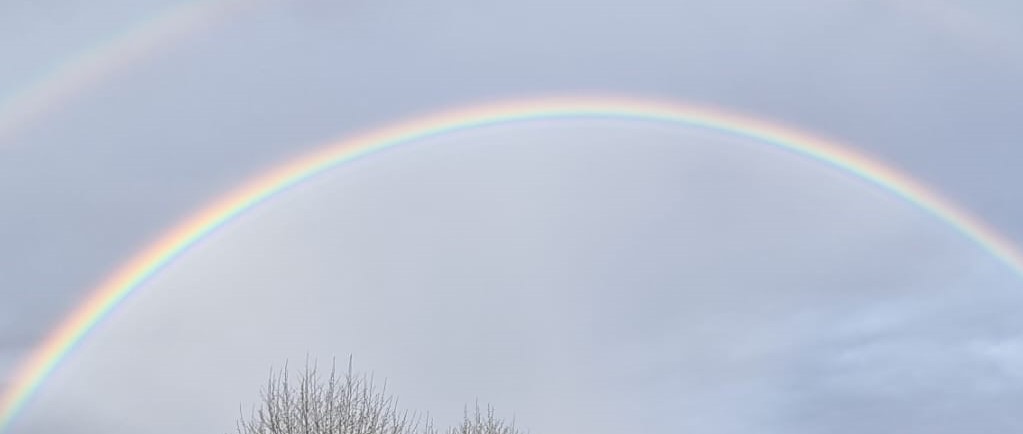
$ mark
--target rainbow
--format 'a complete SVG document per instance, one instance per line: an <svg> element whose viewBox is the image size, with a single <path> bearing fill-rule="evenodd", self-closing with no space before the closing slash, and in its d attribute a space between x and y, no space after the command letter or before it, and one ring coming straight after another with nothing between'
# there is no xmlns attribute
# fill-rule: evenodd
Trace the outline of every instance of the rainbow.
<svg viewBox="0 0 1023 434"><path fill-rule="evenodd" d="M30 355L15 371L13 386L0 397L0 431L6 430L14 417L48 376L88 334L126 298L199 241L251 209L289 188L343 164L380 151L457 131L494 125L539 120L566 119L611 119L663 123L699 128L768 144L850 173L874 184L932 214L984 248L1015 272L1023 275L1023 256L1009 241L983 222L910 177L889 166L836 142L758 119L713 109L670 102L607 96L567 96L517 100L452 110L410 120L330 143L316 151L275 168L247 182L186 219L129 260L92 291L86 298Z"/></svg>

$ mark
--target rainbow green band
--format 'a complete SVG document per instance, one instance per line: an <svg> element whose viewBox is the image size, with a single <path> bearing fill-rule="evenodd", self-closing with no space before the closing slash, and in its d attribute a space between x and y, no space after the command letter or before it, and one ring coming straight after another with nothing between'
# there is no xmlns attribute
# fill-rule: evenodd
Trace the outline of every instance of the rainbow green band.
<svg viewBox="0 0 1023 434"><path fill-rule="evenodd" d="M30 355L15 372L13 385L0 398L0 432L6 431L14 417L48 376L101 320L112 312L123 300L190 247L230 221L282 191L339 165L379 151L456 131L493 125L544 119L577 118L606 118L663 123L700 128L754 140L796 153L855 175L879 186L932 214L980 245L1018 274L1023 275L1023 257L1010 241L982 222L907 175L838 143L764 121L712 109L665 102L620 97L593 96L589 97L547 97L506 102L448 111L404 122L329 144L308 155L285 164L251 180L188 218L129 260L90 293Z"/></svg>

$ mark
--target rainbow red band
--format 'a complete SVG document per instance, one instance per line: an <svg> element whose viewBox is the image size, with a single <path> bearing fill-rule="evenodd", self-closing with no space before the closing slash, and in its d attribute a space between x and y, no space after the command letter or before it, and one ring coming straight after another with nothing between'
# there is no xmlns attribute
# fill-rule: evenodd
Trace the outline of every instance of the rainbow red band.
<svg viewBox="0 0 1023 434"><path fill-rule="evenodd" d="M456 131L493 125L544 119L579 118L608 118L663 123L706 129L764 143L796 153L855 175L887 190L937 217L980 245L1018 274L1023 275L1023 256L1010 241L982 222L907 175L838 143L756 119L706 108L631 98L593 96L528 99L452 110L397 124L329 144L310 154L280 166L250 181L206 207L166 233L122 266L91 293L31 354L16 371L13 385L0 398L0 433L8 428L14 417L48 376L101 320L108 315L128 296L193 245L225 224L284 190L339 165L379 151Z"/></svg>

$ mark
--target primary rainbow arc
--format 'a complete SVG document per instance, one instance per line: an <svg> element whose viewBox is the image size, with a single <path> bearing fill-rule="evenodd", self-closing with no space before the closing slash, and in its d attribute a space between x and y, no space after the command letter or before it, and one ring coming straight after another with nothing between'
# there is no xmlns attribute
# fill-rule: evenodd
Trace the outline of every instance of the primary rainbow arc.
<svg viewBox="0 0 1023 434"><path fill-rule="evenodd" d="M186 219L128 261L105 280L37 347L15 372L13 385L0 396L0 432L6 431L16 415L47 377L101 320L108 315L128 296L193 245L228 222L280 192L334 167L382 150L455 131L492 125L543 119L578 118L609 118L664 123L701 128L757 141L796 153L855 175L879 186L932 214L977 243L1019 275L1023 276L1023 256L1009 240L980 220L906 174L839 143L765 121L705 107L690 106L677 103L624 97L594 96L575 96L526 99L458 109L407 121L329 144L317 151L280 166L248 182Z"/></svg>

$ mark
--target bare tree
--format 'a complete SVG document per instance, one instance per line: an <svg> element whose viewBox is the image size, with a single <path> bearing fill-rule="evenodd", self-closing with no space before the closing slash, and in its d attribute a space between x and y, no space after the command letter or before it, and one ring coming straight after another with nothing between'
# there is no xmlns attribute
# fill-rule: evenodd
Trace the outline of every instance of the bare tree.
<svg viewBox="0 0 1023 434"><path fill-rule="evenodd" d="M261 404L249 417L241 416L237 424L237 433L245 434L436 434L429 419L399 409L397 399L387 392L386 380L378 391L374 379L370 376L353 374L350 359L348 369L344 375L339 375L333 363L328 376L323 379L316 366L307 364L294 382L291 377L287 365L279 371L271 373L266 385L261 392Z"/></svg>
<svg viewBox="0 0 1023 434"><path fill-rule="evenodd" d="M485 414L481 412L477 402L473 415L469 414L468 409L466 409L462 423L457 427L449 429L449 434L520 434L520 431L515 428L514 421L510 423L496 417L493 408L488 406Z"/></svg>
<svg viewBox="0 0 1023 434"><path fill-rule="evenodd" d="M307 363L304 370L293 380L286 365L279 372L272 371L266 384L262 390L260 404L247 416L241 414L237 423L237 434L439 434L429 417L399 409L397 398L387 393L386 380L378 390L373 376L353 375L351 359L349 359L348 370L340 376L334 363L325 379L319 372L316 365ZM488 406L484 415L477 404L474 414L470 415L467 408L461 425L448 429L447 434L522 434L513 425L495 417L493 409Z"/></svg>

